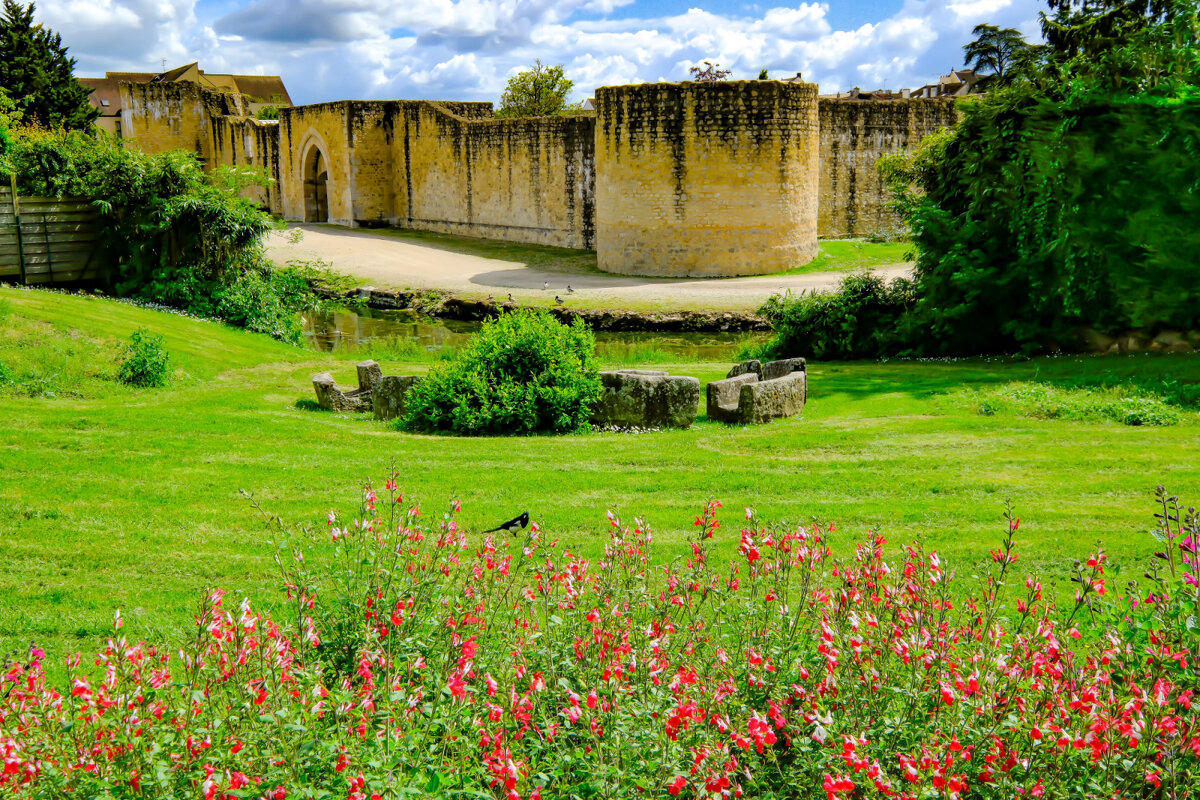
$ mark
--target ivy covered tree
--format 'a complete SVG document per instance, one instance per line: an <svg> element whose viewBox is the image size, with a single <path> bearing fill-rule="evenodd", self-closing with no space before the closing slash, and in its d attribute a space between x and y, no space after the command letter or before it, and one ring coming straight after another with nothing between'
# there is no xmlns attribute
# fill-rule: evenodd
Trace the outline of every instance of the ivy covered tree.
<svg viewBox="0 0 1200 800"><path fill-rule="evenodd" d="M34 21L35 4L23 5L15 0L4 0L0 17L0 89L4 89L20 111L24 122L49 127L88 130L99 113L88 102L89 91L74 76L75 60L67 55L67 48L62 44L60 35Z"/></svg>
<svg viewBox="0 0 1200 800"><path fill-rule="evenodd" d="M572 104L568 102L575 83L566 77L562 65L546 66L538 59L532 67L510 78L502 95L500 107L495 115L502 118L552 116L579 110L579 103Z"/></svg>

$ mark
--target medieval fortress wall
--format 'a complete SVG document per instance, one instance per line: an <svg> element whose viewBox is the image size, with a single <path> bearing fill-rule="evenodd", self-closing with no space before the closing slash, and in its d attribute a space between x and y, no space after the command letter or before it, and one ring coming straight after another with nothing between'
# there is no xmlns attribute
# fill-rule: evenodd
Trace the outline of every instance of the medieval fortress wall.
<svg viewBox="0 0 1200 800"><path fill-rule="evenodd" d="M750 275L777 272L811 261L817 250L817 182L818 136L817 92L814 84L759 81L747 82L641 84L599 89L596 100L596 245L599 269L625 274L684 276Z"/></svg>
<svg viewBox="0 0 1200 800"><path fill-rule="evenodd" d="M190 83L122 84L122 129L140 148L153 152L181 148L196 152L208 167L248 165L262 169L273 181L268 189L252 189L254 200L285 219L369 227L387 225L596 251L601 269L637 275L720 276L774 273L809 262L817 253L817 237L869 236L900 229L874 165L880 155L915 145L923 136L955 121L953 102L946 100L855 101L818 99L816 85L767 81L622 85L597 91L597 115L495 120L490 103L410 101L342 101L283 109L278 124L251 119L237 95L214 93Z"/></svg>
<svg viewBox="0 0 1200 800"><path fill-rule="evenodd" d="M861 101L821 98L818 103L820 120L818 230L820 236L829 238L897 234L905 227L889 206L890 198L875 166L880 156L915 147L921 139L940 128L953 126L957 118L952 100L929 98Z"/></svg>

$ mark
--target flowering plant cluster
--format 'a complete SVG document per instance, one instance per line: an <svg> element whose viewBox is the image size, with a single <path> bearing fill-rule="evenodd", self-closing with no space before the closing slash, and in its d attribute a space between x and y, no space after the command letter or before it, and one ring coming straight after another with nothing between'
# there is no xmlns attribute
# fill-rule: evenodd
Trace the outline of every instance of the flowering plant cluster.
<svg viewBox="0 0 1200 800"><path fill-rule="evenodd" d="M1160 490L1159 554L1139 580L1119 587L1103 552L1074 566L1075 602L1059 610L1036 579L1017 577L1019 520L1009 514L1006 534L972 581L958 581L939 556L914 543L887 559L884 538L871 533L841 559L830 553L831 525L768 525L747 508L732 560L713 555L723 530L717 501L703 506L689 557L654 567L650 526L609 514L609 540L600 559L584 559L534 525L520 535L467 535L456 522L457 502L432 524L399 492L394 475L382 493L364 486L361 513L348 522L331 512L325 530L294 535L278 557L285 596L272 617L209 590L181 644L168 649L125 640L118 612L113 636L91 665L69 660L69 684L51 686L38 649L0 674L0 795L19 798L395 798L405 795L462 795L509 800L652 797L713 798L1096 798L1187 797L1200 773L1200 721L1195 710L1197 516ZM325 537L335 542L331 560L312 556Z"/></svg>

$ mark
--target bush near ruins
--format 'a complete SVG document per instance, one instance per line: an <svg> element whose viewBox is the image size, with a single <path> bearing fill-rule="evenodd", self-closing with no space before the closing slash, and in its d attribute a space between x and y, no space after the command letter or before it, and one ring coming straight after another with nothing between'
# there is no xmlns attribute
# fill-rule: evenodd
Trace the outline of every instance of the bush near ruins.
<svg viewBox="0 0 1200 800"><path fill-rule="evenodd" d="M245 168L224 168L207 175L195 154L178 150L150 155L103 135L17 127L0 140L0 168L17 176L19 190L28 195L81 197L90 200L103 211L108 224L104 226L104 245L116 268L113 288L117 294L151 300L267 333L284 340L297 341L301 333L297 312L314 300L298 278L274 267L263 255L262 238L275 222L242 194L249 185L265 185L266 177Z"/></svg>
<svg viewBox="0 0 1200 800"><path fill-rule="evenodd" d="M763 309L791 320L774 347L783 352L785 338L819 347L833 340L870 343L864 348L832 347L845 355L964 355L1001 352L1033 352L1057 345L1071 346L1080 327L1116 334L1128 331L1194 330L1199 328L1200 230L1200 160L1190 156L1200 151L1200 22L1192 0L1172 0L1157 6L1108 0L1087 4L1056 0L1042 23L1048 45L1021 49L986 95L957 103L961 119L955 129L928 136L914 152L884 157L878 164L910 229L916 253L916 271L905 309L880 330L877 315L836 317L836 310L861 303L857 285L820 300L774 299Z"/></svg>
<svg viewBox="0 0 1200 800"><path fill-rule="evenodd" d="M891 347L897 324L913 305L913 283L900 278L889 284L872 273L854 273L843 278L836 292L774 295L759 309L759 313L771 321L776 336L766 349L766 355L783 358L792 353L804 353L818 359L875 358L887 354Z"/></svg>
<svg viewBox="0 0 1200 800"><path fill-rule="evenodd" d="M563 433L582 429L587 426L591 408L601 392L596 364L594 335L579 318L570 325L561 324L548 313L520 310L485 322L480 332L449 361L434 365L426 378L406 395L409 411L404 423L410 430L445 431L468 435L549 432Z"/></svg>
<svg viewBox="0 0 1200 800"><path fill-rule="evenodd" d="M1082 325L1113 333L1132 328L1189 330L1200 326L1196 290L1200 277L1195 255L1200 247L1200 161L1188 155L1200 152L1200 30L1194 2L1167 2L1154 12L1136 4L1055 2L1043 26L1049 44L1006 73L1006 84L978 100L958 104L963 119L952 133L940 136L906 163L903 159L884 163L911 228L917 255L916 302L891 349L954 354L1038 349L1048 340L1065 341Z"/></svg>
<svg viewBox="0 0 1200 800"><path fill-rule="evenodd" d="M67 797L350 798L420 796L542 800L643 797L1006 800L1013 798L1187 798L1200 777L1200 728L1196 564L1200 520L1159 487L1158 555L1129 583L1100 551L1067 567L1075 597L1057 608L1039 577L1022 575L1024 533L1010 513L996 547L972 570L955 570L917 542L893 551L878 533L841 544L831 524L771 524L752 513L726 529L712 500L697 515L689 555L656 567L651 526L610 513L604 558L584 560L537 524L518 535L468 535L456 522L457 502L443 513L425 514L399 491L395 474L379 492L367 483L352 522L330 512L325 530L287 533L278 553L282 597L270 616L253 603L211 588L200 597L193 625L162 645L125 640L119 610L108 645L93 660L70 659L62 684L49 678L41 649L0 667L0 794L19 800Z"/></svg>

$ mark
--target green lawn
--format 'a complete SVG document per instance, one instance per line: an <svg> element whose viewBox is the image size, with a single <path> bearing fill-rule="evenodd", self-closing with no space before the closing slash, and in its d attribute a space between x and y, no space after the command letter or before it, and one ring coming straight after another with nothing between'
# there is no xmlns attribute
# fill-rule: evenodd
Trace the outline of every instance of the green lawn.
<svg viewBox="0 0 1200 800"><path fill-rule="evenodd" d="M811 365L809 406L803 417L743 430L701 421L690 430L632 435L598 434L558 437L463 439L402 434L365 416L346 417L310 410L311 374L330 368L341 382L351 381L353 361L301 350L222 326L92 298L0 289L0 413L0 653L37 641L55 652L92 647L120 606L131 636L156 636L186 617L199 588L215 585L265 600L272 579L272 539L238 490L251 491L267 510L292 521L321 526L326 509L354 509L359 485L368 476L381 481L392 460L400 467L404 488L434 515L454 496L463 500L462 522L472 530L525 511L573 547L596 556L605 537L605 509L640 515L657 527L661 559L683 552L696 509L710 494L724 501L727 547L746 505L770 519L834 521L844 542L875 526L895 544L920 536L966 570L999 538L1003 502L1011 498L1021 517L1022 568L1041 572L1058 591L1068 591L1063 564L1101 542L1126 564L1151 552L1152 488L1161 481L1189 500L1200 498L1200 425L1191 410L1173 427L1132 427L1109 422L1034 419L1014 413L980 414L967 389L988 389L1019 381L1077 385L1131 381L1200 382L1200 358L1191 355L994 361ZM131 390L111 381L121 341L140 326L164 334L177 370L168 388ZM723 376L727 363L672 364L671 371L710 380ZM385 362L385 375L426 369Z"/></svg>
<svg viewBox="0 0 1200 800"><path fill-rule="evenodd" d="M810 263L782 274L792 275L831 271L840 271L849 272L908 261L912 245L908 242L874 242L861 239L821 239L818 254Z"/></svg>

